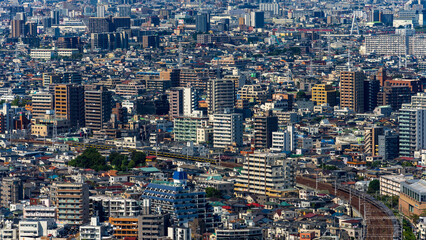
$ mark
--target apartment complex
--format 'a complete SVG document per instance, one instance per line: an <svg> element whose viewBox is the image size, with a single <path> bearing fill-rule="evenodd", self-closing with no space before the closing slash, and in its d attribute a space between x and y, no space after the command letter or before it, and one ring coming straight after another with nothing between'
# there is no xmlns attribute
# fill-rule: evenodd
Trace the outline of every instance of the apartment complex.
<svg viewBox="0 0 426 240"><path fill-rule="evenodd" d="M233 109L235 102L235 85L232 80L220 79L211 79L208 84L207 89L207 94L208 114L223 113L227 109Z"/></svg>
<svg viewBox="0 0 426 240"><path fill-rule="evenodd" d="M399 152L400 156L412 157L414 155L414 151L417 151L426 148L426 109L415 109L408 106L403 106L399 112Z"/></svg>
<svg viewBox="0 0 426 240"><path fill-rule="evenodd" d="M54 102L53 95L47 92L39 92L32 95L32 114L33 118L37 118L40 119L44 118L47 111L55 109L54 108Z"/></svg>
<svg viewBox="0 0 426 240"><path fill-rule="evenodd" d="M392 196L399 196L401 191L401 183L406 181L407 180L413 179L413 176L395 175L382 175L384 176L380 176L380 193L381 195Z"/></svg>
<svg viewBox="0 0 426 240"><path fill-rule="evenodd" d="M225 113L223 114L215 114L212 116L213 122L213 144L214 148L225 148L229 146L241 146L243 139L243 119L241 114L235 113Z"/></svg>
<svg viewBox="0 0 426 240"><path fill-rule="evenodd" d="M84 111L85 113L84 100L84 87L82 86L66 84L55 85L55 109L56 117L60 119L67 119L72 127L79 126L85 126L85 118Z"/></svg>
<svg viewBox="0 0 426 240"><path fill-rule="evenodd" d="M312 89L312 99L310 99L318 105L327 104L330 106L335 106L336 104L336 100L337 92L331 85L325 84L316 84Z"/></svg>
<svg viewBox="0 0 426 240"><path fill-rule="evenodd" d="M176 141L182 141L189 142L187 141L193 142L197 142L198 129L201 129L207 127L208 123L208 118L200 117L182 116L180 117L176 117L174 120L174 130L173 128L175 142Z"/></svg>
<svg viewBox="0 0 426 240"><path fill-rule="evenodd" d="M18 203L21 200L23 200L23 187L22 182L20 179L16 178L3 178L1 182L1 206L7 207L10 204Z"/></svg>
<svg viewBox="0 0 426 240"><path fill-rule="evenodd" d="M382 127L377 127L376 126L368 128L365 130L364 139L365 148L364 146L364 152L370 155L374 156L378 155L379 149L379 135L382 135L383 133L384 132Z"/></svg>
<svg viewBox="0 0 426 240"><path fill-rule="evenodd" d="M340 107L345 108L351 109L357 113L364 113L364 74L361 72L344 71L340 73L341 94L340 92Z"/></svg>
<svg viewBox="0 0 426 240"><path fill-rule="evenodd" d="M57 221L67 224L74 225L81 225L89 221L89 192L87 184L81 183L68 183L54 182L51 187L51 197L52 201L58 209L57 217Z"/></svg>
<svg viewBox="0 0 426 240"><path fill-rule="evenodd" d="M294 159L285 158L285 154L275 153L267 153L255 152L247 157L244 163L243 169L235 184L234 190L237 192L257 194L266 195L272 197L281 197L285 192L294 187L295 182L294 169Z"/></svg>
<svg viewBox="0 0 426 240"><path fill-rule="evenodd" d="M150 200L150 205L153 210L160 209L165 213L169 213L172 222L178 226L187 226L189 222L193 221L198 218L204 221L206 228L211 229L213 222L212 213L207 208L206 196L204 191L191 190L186 184L187 180L187 174L180 169L173 174L173 182L157 181L151 181L142 194L142 198Z"/></svg>
<svg viewBox="0 0 426 240"><path fill-rule="evenodd" d="M112 107L112 101L111 92L102 87L100 90L85 91L85 126L93 130L99 130L103 128L103 123L109 121L111 113Z"/></svg>
<svg viewBox="0 0 426 240"><path fill-rule="evenodd" d="M278 117L274 116L272 116L272 111L254 117L254 148L257 149L261 149L270 148L272 145L272 133L278 130Z"/></svg>

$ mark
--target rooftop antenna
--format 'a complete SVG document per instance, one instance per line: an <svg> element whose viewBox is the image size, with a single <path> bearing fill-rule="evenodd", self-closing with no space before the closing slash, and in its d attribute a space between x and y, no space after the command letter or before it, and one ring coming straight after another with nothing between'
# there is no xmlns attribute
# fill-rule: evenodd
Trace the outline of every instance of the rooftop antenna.
<svg viewBox="0 0 426 240"><path fill-rule="evenodd" d="M351 64L350 60L351 54L350 56L351 53L349 48L348 50L348 70L350 73L351 69Z"/></svg>
<svg viewBox="0 0 426 240"><path fill-rule="evenodd" d="M350 31L350 35L353 35L354 28L355 26L358 35L360 34L359 31L359 29L356 14L355 16L355 12L353 12L352 19L352 23Z"/></svg>

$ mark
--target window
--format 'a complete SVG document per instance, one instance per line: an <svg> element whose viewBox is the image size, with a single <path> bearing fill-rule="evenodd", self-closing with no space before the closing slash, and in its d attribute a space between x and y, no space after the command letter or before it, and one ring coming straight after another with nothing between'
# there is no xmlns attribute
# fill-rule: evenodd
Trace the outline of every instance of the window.
<svg viewBox="0 0 426 240"><path fill-rule="evenodd" d="M414 209L412 205L409 205L409 211L412 212L413 212L413 208Z"/></svg>

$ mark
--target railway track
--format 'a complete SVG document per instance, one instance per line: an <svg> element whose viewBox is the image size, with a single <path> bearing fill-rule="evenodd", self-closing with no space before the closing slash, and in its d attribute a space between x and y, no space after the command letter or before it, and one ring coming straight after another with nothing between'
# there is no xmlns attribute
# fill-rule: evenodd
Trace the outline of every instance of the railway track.
<svg viewBox="0 0 426 240"><path fill-rule="evenodd" d="M384 205L383 203L379 202L369 195L349 188L348 186L337 186L337 190L332 184L324 183L317 183L315 179L306 177L298 176L295 181L299 184L304 185L315 189L317 186L319 190L327 190L331 194L336 193L338 197L343 198L350 202L352 207L356 209L363 216L366 227L364 231L362 239L373 240L398 240L402 239L402 229L400 223L391 210Z"/></svg>

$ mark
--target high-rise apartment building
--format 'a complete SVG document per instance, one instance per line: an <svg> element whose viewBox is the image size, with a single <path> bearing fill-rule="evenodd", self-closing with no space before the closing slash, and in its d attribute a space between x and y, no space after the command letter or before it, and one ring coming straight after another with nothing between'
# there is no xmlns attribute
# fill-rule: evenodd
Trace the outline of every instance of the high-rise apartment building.
<svg viewBox="0 0 426 240"><path fill-rule="evenodd" d="M198 90L194 88L190 87L182 88L184 87L177 87L179 88L174 88L170 90L169 97L169 116L173 117L182 116L191 116L194 112L194 111L198 109Z"/></svg>
<svg viewBox="0 0 426 240"><path fill-rule="evenodd" d="M223 113L227 109L234 109L235 99L235 85L233 81L224 79L211 79L208 84L207 90L207 94L208 114Z"/></svg>
<svg viewBox="0 0 426 240"><path fill-rule="evenodd" d="M256 152L249 155L244 162L243 169L240 176L238 177L234 187L234 191L249 194L258 194L273 197L282 197L286 190L294 187L295 183L294 169L295 161L294 159L286 158L285 154L273 153L264 153Z"/></svg>
<svg viewBox="0 0 426 240"><path fill-rule="evenodd" d="M351 109L357 113L364 113L364 74L361 72L345 71L340 72L340 82L341 86L340 87L341 91L340 96L340 104L342 108L346 108Z"/></svg>
<svg viewBox="0 0 426 240"><path fill-rule="evenodd" d="M9 208L10 204L18 203L21 200L23 200L23 187L22 182L20 179L16 178L3 178L1 182L1 196L0 194L1 200L1 206L8 208Z"/></svg>
<svg viewBox="0 0 426 240"><path fill-rule="evenodd" d="M242 115L237 113L228 113L227 112L220 114L215 114L212 116L213 122L213 144L214 148L225 148L231 146L241 146L243 142L242 140L243 134L243 122Z"/></svg>
<svg viewBox="0 0 426 240"><path fill-rule="evenodd" d="M380 90L380 84L379 80L374 79L364 80L364 111L367 112L372 112L377 106L378 105L377 100L378 94Z"/></svg>
<svg viewBox="0 0 426 240"><path fill-rule="evenodd" d="M51 186L51 199L54 204L58 210L57 217L57 221L65 224L76 225L81 225L87 223L89 220L89 192L88 185L84 183L70 183L54 182Z"/></svg>
<svg viewBox="0 0 426 240"><path fill-rule="evenodd" d="M62 83L62 79L61 75L53 73L43 73L42 76L42 82L43 86L48 86L53 84Z"/></svg>
<svg viewBox="0 0 426 240"><path fill-rule="evenodd" d="M47 92L39 92L32 95L32 114L33 118L37 118L41 119L45 117L47 111L49 110L53 110L54 108L54 99L53 95Z"/></svg>
<svg viewBox="0 0 426 240"><path fill-rule="evenodd" d="M190 69L184 68L180 70L179 83L181 87L187 87L191 86L203 91L206 91L209 80L209 79L213 79L218 77L217 69L206 69L200 68Z"/></svg>
<svg viewBox="0 0 426 240"><path fill-rule="evenodd" d="M409 157L414 157L414 152L426 148L426 109L416 109L409 106L410 105L404 106L399 110L399 152L400 156Z"/></svg>
<svg viewBox="0 0 426 240"><path fill-rule="evenodd" d="M318 105L327 104L330 106L335 106L336 104L336 91L331 85L325 84L316 84L312 89L312 101L317 103L316 104Z"/></svg>
<svg viewBox="0 0 426 240"><path fill-rule="evenodd" d="M287 126L287 129L283 131L279 131L275 132L272 133L272 145L271 150L275 152L290 152L295 150L296 142L296 136L294 126L290 125L292 126Z"/></svg>
<svg viewBox="0 0 426 240"><path fill-rule="evenodd" d="M399 147L398 149L399 143L399 135L393 132L389 131L385 131L384 134L378 136L378 155L383 157L384 160L392 160L398 157L399 155Z"/></svg>
<svg viewBox="0 0 426 240"><path fill-rule="evenodd" d="M117 5L118 14L117 12L118 16L119 17L130 17L131 15L131 6L129 5L119 5L118 7Z"/></svg>
<svg viewBox="0 0 426 240"><path fill-rule="evenodd" d="M96 17L100 18L104 18L105 16L106 6L104 5L98 5L96 9Z"/></svg>
<svg viewBox="0 0 426 240"><path fill-rule="evenodd" d="M111 92L104 88L102 86L100 90L85 91L85 126L93 130L98 130L102 129L104 123L109 121L112 109L112 99Z"/></svg>
<svg viewBox="0 0 426 240"><path fill-rule="evenodd" d="M80 85L62 84L60 85L56 85L54 90L55 92L55 108L56 118L61 119L65 119L69 120L70 126L73 127L81 127L85 125L85 120L84 91L84 87Z"/></svg>
<svg viewBox="0 0 426 240"><path fill-rule="evenodd" d="M15 19L11 21L11 37L14 38L18 38L24 35L25 25L25 21L17 19Z"/></svg>
<svg viewBox="0 0 426 240"><path fill-rule="evenodd" d="M88 28L90 33L102 33L113 32L114 30L114 26L112 22L112 18L108 17L93 17L89 18L89 23Z"/></svg>
<svg viewBox="0 0 426 240"><path fill-rule="evenodd" d="M391 86L389 83L391 82L386 82L385 85L379 93L378 91L377 98L377 104L380 106L390 105L395 111L401 108L402 104L406 104L411 102L410 101L412 93L409 86Z"/></svg>
<svg viewBox="0 0 426 240"><path fill-rule="evenodd" d="M95 33L91 33L91 49L93 50L97 49L102 50L114 50L118 48L125 49L129 48L128 47L128 34L124 31L120 32L113 32Z"/></svg>
<svg viewBox="0 0 426 240"><path fill-rule="evenodd" d="M263 149L272 147L272 133L278 130L278 117L276 116L272 116L272 111L259 115L254 117L254 148L257 149Z"/></svg>
<svg viewBox="0 0 426 240"><path fill-rule="evenodd" d="M173 173L173 182L155 181L150 182L143 192L141 198L149 200L150 204L152 210L160 209L162 213L166 213L170 214L171 222L177 226L184 226L188 227L189 222L199 219L203 221L207 229L212 230L212 226L213 222L212 213L207 207L206 196L205 192L190 189L187 185L187 173L180 169L179 169Z"/></svg>
<svg viewBox="0 0 426 240"><path fill-rule="evenodd" d="M165 71L160 72L160 79L165 80L169 80L171 83L171 87L176 87L180 86L180 69L168 69Z"/></svg>
<svg viewBox="0 0 426 240"><path fill-rule="evenodd" d="M50 17L52 21L52 25L59 25L60 18L59 15L59 10L53 10L51 11L51 15Z"/></svg>
<svg viewBox="0 0 426 240"><path fill-rule="evenodd" d="M251 26L255 28L263 28L264 26L264 12L260 11L254 11L256 12L251 12L251 16L250 18L251 22Z"/></svg>
<svg viewBox="0 0 426 240"><path fill-rule="evenodd" d="M364 152L372 156L377 156L379 151L379 135L382 135L384 132L383 128L374 126L375 127L370 127L366 129L365 130L364 139L365 147Z"/></svg>
<svg viewBox="0 0 426 240"><path fill-rule="evenodd" d="M210 17L208 13L201 13L196 16L196 31L200 33L207 33L210 29Z"/></svg>

